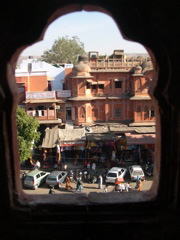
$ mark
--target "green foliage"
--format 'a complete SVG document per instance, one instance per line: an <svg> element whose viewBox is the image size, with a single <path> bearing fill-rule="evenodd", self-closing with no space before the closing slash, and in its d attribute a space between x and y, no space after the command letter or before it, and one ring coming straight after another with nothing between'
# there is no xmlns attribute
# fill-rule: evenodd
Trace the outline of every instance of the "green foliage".
<svg viewBox="0 0 180 240"><path fill-rule="evenodd" d="M24 109L18 107L17 109L16 116L17 129L18 137L19 152L20 156L20 161L24 161L28 159L29 158L31 153L31 149L40 138L40 132L36 132L39 126L38 120L31 116L29 116L27 115Z"/></svg>
<svg viewBox="0 0 180 240"><path fill-rule="evenodd" d="M51 64L66 63L71 63L75 64L77 63L77 59L79 55L85 54L84 45L79 39L77 36L73 36L72 39L69 39L68 36L64 36L66 37L57 38L59 39L55 40L53 45L51 49L44 52L45 53L41 56L41 60Z"/></svg>

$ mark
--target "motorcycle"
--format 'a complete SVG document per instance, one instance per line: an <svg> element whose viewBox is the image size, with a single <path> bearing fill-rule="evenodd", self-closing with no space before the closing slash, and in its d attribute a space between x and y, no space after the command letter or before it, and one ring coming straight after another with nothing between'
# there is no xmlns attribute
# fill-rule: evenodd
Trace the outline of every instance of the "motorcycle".
<svg viewBox="0 0 180 240"><path fill-rule="evenodd" d="M73 170L69 170L69 173L68 174L71 182L75 182L74 174Z"/></svg>
<svg viewBox="0 0 180 240"><path fill-rule="evenodd" d="M78 179L82 181L82 171L78 169L76 171L75 178L76 182Z"/></svg>
<svg viewBox="0 0 180 240"><path fill-rule="evenodd" d="M154 166L154 164L149 162L148 161L145 165L145 166L144 170L147 176L153 176Z"/></svg>
<svg viewBox="0 0 180 240"><path fill-rule="evenodd" d="M90 174L88 170L84 170L83 173L83 177L82 175L83 182L85 182L89 183L90 181Z"/></svg>

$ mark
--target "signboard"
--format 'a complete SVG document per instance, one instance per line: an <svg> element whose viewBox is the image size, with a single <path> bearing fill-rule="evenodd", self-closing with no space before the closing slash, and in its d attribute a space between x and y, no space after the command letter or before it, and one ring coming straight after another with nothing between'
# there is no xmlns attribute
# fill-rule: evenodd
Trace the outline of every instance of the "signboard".
<svg viewBox="0 0 180 240"><path fill-rule="evenodd" d="M26 99L52 99L56 98L55 91L47 91L43 92L26 92Z"/></svg>
<svg viewBox="0 0 180 240"><path fill-rule="evenodd" d="M70 97L71 97L71 90L58 90L57 93L57 97L60 98L65 97L63 98Z"/></svg>

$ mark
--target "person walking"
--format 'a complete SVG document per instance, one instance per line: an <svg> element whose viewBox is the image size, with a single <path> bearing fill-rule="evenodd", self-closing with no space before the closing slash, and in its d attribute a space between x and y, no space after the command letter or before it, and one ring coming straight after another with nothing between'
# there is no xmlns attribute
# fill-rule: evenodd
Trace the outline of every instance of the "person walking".
<svg viewBox="0 0 180 240"><path fill-rule="evenodd" d="M49 194L51 194L55 193L55 190L54 192L53 187L50 187Z"/></svg>
<svg viewBox="0 0 180 240"><path fill-rule="evenodd" d="M40 169L40 163L37 159L36 162L34 165L34 168L35 170L38 169L36 170Z"/></svg>
<svg viewBox="0 0 180 240"><path fill-rule="evenodd" d="M66 183L66 190L71 190L72 188L70 185L70 181L71 183L69 176L67 176L65 181Z"/></svg>
<svg viewBox="0 0 180 240"><path fill-rule="evenodd" d="M106 193L108 190L108 185L106 184L103 191L104 192Z"/></svg>
<svg viewBox="0 0 180 240"><path fill-rule="evenodd" d="M79 179L78 178L76 185L76 192L80 191L81 193L83 189L81 180Z"/></svg>
<svg viewBox="0 0 180 240"><path fill-rule="evenodd" d="M135 189L139 188L138 187L138 182L140 178L138 175L136 178L136 184Z"/></svg>
<svg viewBox="0 0 180 240"><path fill-rule="evenodd" d="M102 187L103 179L101 175L99 175L98 180L98 188L101 189Z"/></svg>
<svg viewBox="0 0 180 240"><path fill-rule="evenodd" d="M125 184L125 191L128 192L130 188L131 191L132 189L132 187L131 187L129 182Z"/></svg>
<svg viewBox="0 0 180 240"><path fill-rule="evenodd" d="M137 189L138 191L142 191L142 182L139 178L138 183L138 188Z"/></svg>

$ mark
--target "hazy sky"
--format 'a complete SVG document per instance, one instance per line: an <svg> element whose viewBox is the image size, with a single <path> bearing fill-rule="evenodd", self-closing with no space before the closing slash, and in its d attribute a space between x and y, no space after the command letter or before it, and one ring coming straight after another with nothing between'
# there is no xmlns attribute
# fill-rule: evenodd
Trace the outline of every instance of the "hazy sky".
<svg viewBox="0 0 180 240"><path fill-rule="evenodd" d="M33 55L37 56L42 55L44 51L49 49L52 47L53 43L58 37L62 37L66 35L70 38L73 36L79 36L80 41L84 43L85 49L86 52L93 51L97 51L101 54L112 54L114 49L124 49L125 53L147 53L146 49L140 44L125 40L122 38L121 34L114 21L111 17L105 14L97 12L87 12L83 11L81 12L77 12L65 15L59 18L52 23L47 30L44 37L44 40L33 45L27 48L23 51L21 55Z"/></svg>

